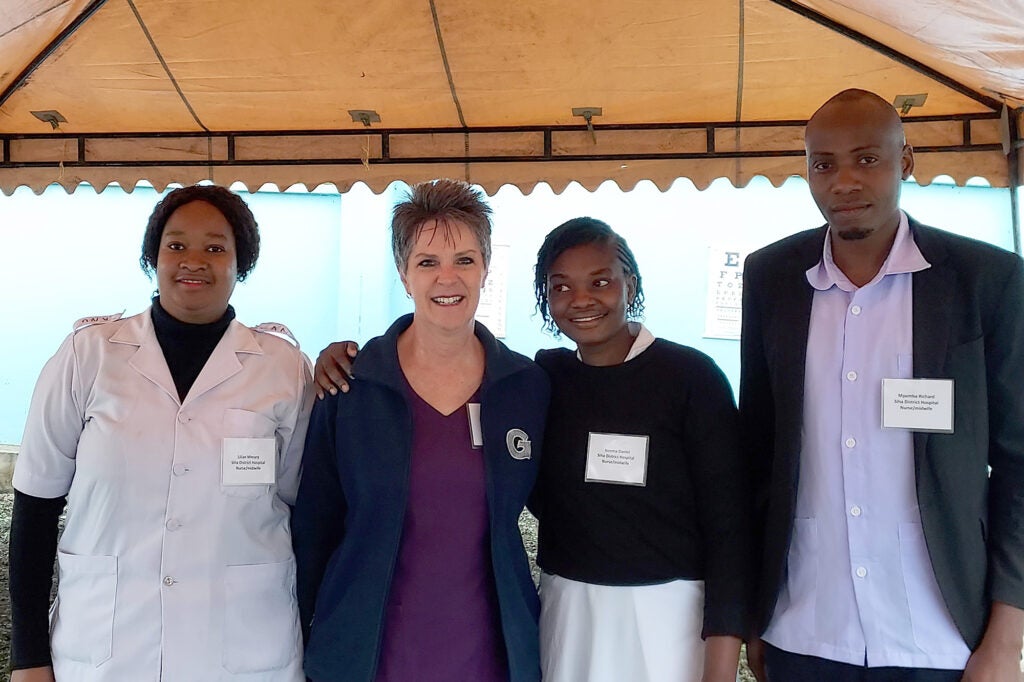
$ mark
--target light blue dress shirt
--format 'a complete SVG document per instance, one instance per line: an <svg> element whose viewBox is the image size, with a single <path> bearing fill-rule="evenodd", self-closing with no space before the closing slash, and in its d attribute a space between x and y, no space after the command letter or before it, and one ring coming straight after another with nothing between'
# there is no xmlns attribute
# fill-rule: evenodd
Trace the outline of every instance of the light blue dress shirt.
<svg viewBox="0 0 1024 682"><path fill-rule="evenodd" d="M912 273L930 267L913 240L906 215L902 214L892 250L874 279L858 289L833 262L830 235L825 238L822 260L806 273L814 292L807 343L802 446L793 536L788 556L788 575L764 639L782 650L856 665L962 669L971 654L945 606L930 563L917 503L912 431L881 428L881 383L883 378L912 378Z"/></svg>

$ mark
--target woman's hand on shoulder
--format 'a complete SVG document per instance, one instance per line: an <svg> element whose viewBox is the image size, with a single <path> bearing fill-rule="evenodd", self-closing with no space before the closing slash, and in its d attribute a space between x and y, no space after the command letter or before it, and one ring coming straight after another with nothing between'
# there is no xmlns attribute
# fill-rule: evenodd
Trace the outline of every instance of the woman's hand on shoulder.
<svg viewBox="0 0 1024 682"><path fill-rule="evenodd" d="M53 670L51 666L46 666L12 671L11 682L55 682Z"/></svg>
<svg viewBox="0 0 1024 682"><path fill-rule="evenodd" d="M349 390L349 380L354 378L351 372L352 366L352 361L358 353L359 345L353 341L334 342L321 351L316 360L314 371L314 380L318 398L322 399L329 393L335 396L340 389L343 393Z"/></svg>

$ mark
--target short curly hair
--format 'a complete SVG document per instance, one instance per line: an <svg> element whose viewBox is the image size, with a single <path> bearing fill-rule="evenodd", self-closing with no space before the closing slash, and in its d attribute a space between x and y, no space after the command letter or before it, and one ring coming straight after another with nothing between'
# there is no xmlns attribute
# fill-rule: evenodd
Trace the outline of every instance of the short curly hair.
<svg viewBox="0 0 1024 682"><path fill-rule="evenodd" d="M257 223L250 209L242 198L224 187L213 185L193 185L172 190L157 204L149 218L143 239L140 265L146 274L152 277L156 270L161 238L167 222L177 209L191 202L200 201L210 204L220 212L232 227L236 247L237 281L244 281L255 266L259 255L260 239Z"/></svg>
<svg viewBox="0 0 1024 682"><path fill-rule="evenodd" d="M614 248L626 275L636 277L635 293L631 301L627 302L626 315L629 320L641 320L644 314L644 295L641 275L634 255L624 238L603 221L588 217L579 217L570 220L553 229L545 238L538 252L535 267L535 285L536 307L544 323L544 330L557 337L561 334L550 312L547 287L551 267L560 255L571 248L588 244L608 245Z"/></svg>

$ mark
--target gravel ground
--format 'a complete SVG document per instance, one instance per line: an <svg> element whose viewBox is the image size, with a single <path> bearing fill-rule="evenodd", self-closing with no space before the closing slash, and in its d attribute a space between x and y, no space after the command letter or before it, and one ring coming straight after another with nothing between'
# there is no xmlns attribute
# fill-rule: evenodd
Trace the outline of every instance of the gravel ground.
<svg viewBox="0 0 1024 682"><path fill-rule="evenodd" d="M0 493L0 679L8 680L7 669L9 656L10 634L10 609L7 583L8 569L8 545L13 493ZM539 580L539 570L534 563L537 547L537 522L528 512L524 512L520 520L520 526L523 533L524 543L530 559L531 568L535 581ZM753 676L742 666L738 680L745 682L753 682Z"/></svg>
<svg viewBox="0 0 1024 682"><path fill-rule="evenodd" d="M10 614L9 595L7 586L8 566L8 543L13 497L13 493L1 493L0 498L0 583L2 583L0 591L0 678L7 679L10 639Z"/></svg>

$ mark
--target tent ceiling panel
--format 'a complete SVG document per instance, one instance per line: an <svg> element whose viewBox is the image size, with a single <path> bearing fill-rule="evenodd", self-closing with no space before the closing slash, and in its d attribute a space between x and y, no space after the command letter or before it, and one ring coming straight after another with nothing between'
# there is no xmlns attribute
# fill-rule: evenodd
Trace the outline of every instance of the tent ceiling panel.
<svg viewBox="0 0 1024 682"><path fill-rule="evenodd" d="M549 182L557 188L576 178L590 187L606 179L628 184L647 177L662 187L683 176L702 186L721 175L742 186L757 172L779 183L790 173L803 173L801 125L820 103L843 87L865 87L891 100L898 95L928 94L924 106L909 111L908 137L930 158L918 164L918 178L983 176L995 183L1009 182L997 94L1024 104L1024 16L1017 0L746 0L740 3L619 0L555 3L544 0L410 0L394 3L310 0L7 0L0 8L0 188L74 179L167 182L207 178L241 180L250 186L365 182L378 189L392 180L452 174L485 184ZM348 115L350 109L375 110L382 119L368 128ZM31 113L55 109L68 120L55 129ZM589 132L573 107L602 107ZM63 32L68 34L51 52L48 47Z"/></svg>
<svg viewBox="0 0 1024 682"><path fill-rule="evenodd" d="M0 92L4 91L33 60L41 50L62 32L89 4L89 0L5 0L0 6L0 54L3 58L0 62ZM0 109L0 117L5 112Z"/></svg>
<svg viewBox="0 0 1024 682"><path fill-rule="evenodd" d="M992 109L848 37L838 35L831 29L808 20L775 3L766 0L761 2L747 2L743 109L743 120L804 120L821 104L843 87L857 87L873 91L892 102L897 95L928 94L924 107L912 110L914 115L942 116L988 111Z"/></svg>
<svg viewBox="0 0 1024 682"><path fill-rule="evenodd" d="M900 2L889 0L798 0L800 4L873 38L989 96L1003 95L1018 106L1024 103L1024 8L1019 0L907 0Z"/></svg>

